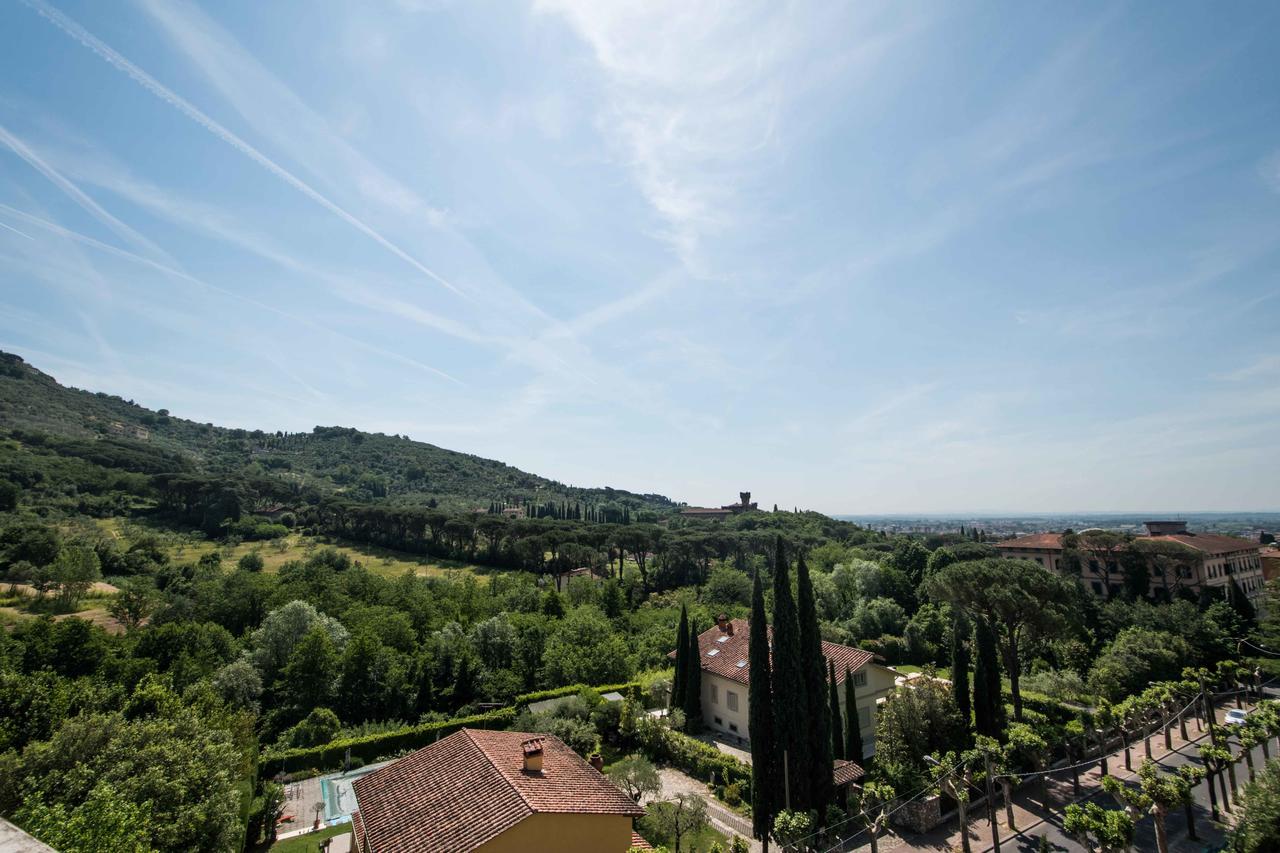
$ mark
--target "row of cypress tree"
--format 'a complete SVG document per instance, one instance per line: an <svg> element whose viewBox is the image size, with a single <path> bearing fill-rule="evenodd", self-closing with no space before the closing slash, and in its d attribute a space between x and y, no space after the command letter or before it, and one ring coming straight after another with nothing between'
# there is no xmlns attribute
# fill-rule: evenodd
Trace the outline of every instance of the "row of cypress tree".
<svg viewBox="0 0 1280 853"><path fill-rule="evenodd" d="M962 610L956 608L953 612L951 669L952 675L952 695L962 719L967 723L972 719L976 733L995 738L1001 738L1007 724L1003 699L997 638L994 630L985 618L976 618L972 624ZM970 645L977 656L973 666L972 688L970 682Z"/></svg>
<svg viewBox="0 0 1280 853"><path fill-rule="evenodd" d="M698 731L701 727L702 712L701 703L701 667L697 628L689 622L686 606L682 606L677 637L677 644L670 707L681 709L685 716L687 731Z"/></svg>
<svg viewBox="0 0 1280 853"><path fill-rule="evenodd" d="M796 591L793 597L784 545L779 537L774 560L772 642L760 576L754 577L749 640L749 720L753 773L752 797L754 834L766 840L776 814L785 809L800 811L816 810L821 817L834 800L833 767L836 757L862 763L862 741L858 723L853 675L847 668L844 681L846 717L842 724L836 671L824 657L812 582L802 554L796 560Z"/></svg>
<svg viewBox="0 0 1280 853"><path fill-rule="evenodd" d="M563 501L538 504L531 502L514 505L522 507L526 518L548 518L564 520L584 520L590 522L631 524L630 508L625 506L620 510L615 507L598 507L594 505L584 506L577 502L571 503ZM502 501L491 501L487 512L491 515L501 514L512 505Z"/></svg>

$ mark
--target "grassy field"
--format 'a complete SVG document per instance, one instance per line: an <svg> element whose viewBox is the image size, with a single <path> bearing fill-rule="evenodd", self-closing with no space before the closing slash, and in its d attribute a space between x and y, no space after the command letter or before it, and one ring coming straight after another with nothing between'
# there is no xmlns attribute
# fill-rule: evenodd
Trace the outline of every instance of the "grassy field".
<svg viewBox="0 0 1280 853"><path fill-rule="evenodd" d="M730 839L709 824L698 832L685 834L681 839L681 851L707 851L715 844L719 844L721 849L728 850ZM655 846L665 846L674 851L674 839L659 832L647 817L642 817L637 822L637 831L651 844Z"/></svg>
<svg viewBox="0 0 1280 853"><path fill-rule="evenodd" d="M52 598L39 603L34 592L22 585L0 584L0 629L8 629L22 621L37 618L44 613L52 613L55 621L75 617L87 620L112 633L123 633L125 627L108 613L108 605L115 589L105 584L96 584L94 590L85 595L74 612L61 613L52 607Z"/></svg>
<svg viewBox="0 0 1280 853"><path fill-rule="evenodd" d="M320 849L320 842L326 839L350 833L351 829L350 824L342 824L334 827L328 827L319 831L278 841L269 848L270 853L318 853Z"/></svg>
<svg viewBox="0 0 1280 853"><path fill-rule="evenodd" d="M157 539L171 561L181 564L194 563L207 554L219 552L224 569L232 569L242 556L256 551L262 558L265 572L275 573L288 562L304 560L319 549L331 548L344 554L374 574L389 578L399 577L408 572L425 577L474 578L486 569L461 562L442 560L375 547L345 542L329 542L295 533L278 540L263 542L244 542L231 545L207 539L200 535L153 528L122 518L96 519L76 529L63 532L68 535L86 534L93 528L115 540L124 548L145 537ZM124 629L108 612L107 607L115 589L106 584L98 584L83 599L75 613L54 615L55 620L77 615L114 633L121 633ZM0 629L9 629L18 622L36 617L45 607L36 606L30 591L2 584L0 588Z"/></svg>
<svg viewBox="0 0 1280 853"><path fill-rule="evenodd" d="M326 543L315 537L307 537L295 533L281 539L264 542L244 542L231 546L192 535L154 532L119 519L104 519L99 521L99 529L113 537L127 542L143 535L158 535L173 562L191 563L212 552L219 551L224 567L232 567L242 556L255 551L263 558L265 572L273 573L290 561L303 560L319 548L332 548L363 564L369 572L385 577L398 577L408 572L421 576L451 577L472 576L482 570L469 564L432 558L370 546L346 542Z"/></svg>

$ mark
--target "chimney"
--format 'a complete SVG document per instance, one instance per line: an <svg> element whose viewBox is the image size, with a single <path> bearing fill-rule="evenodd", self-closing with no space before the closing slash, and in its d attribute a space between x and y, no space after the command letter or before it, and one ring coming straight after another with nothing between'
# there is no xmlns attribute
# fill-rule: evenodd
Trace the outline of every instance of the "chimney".
<svg viewBox="0 0 1280 853"><path fill-rule="evenodd" d="M730 636L734 636L734 623L730 620L726 620L726 633Z"/></svg>
<svg viewBox="0 0 1280 853"><path fill-rule="evenodd" d="M533 738L522 742L523 758L523 768L525 773L540 775L542 771L544 738Z"/></svg>
<svg viewBox="0 0 1280 853"><path fill-rule="evenodd" d="M722 633L727 633L732 634L732 624L729 622L726 614L722 613L716 617L716 622L717 626Z"/></svg>
<svg viewBox="0 0 1280 853"><path fill-rule="evenodd" d="M594 768L599 772L603 772L604 764L602 754L595 752L589 756L589 762L593 768Z"/></svg>

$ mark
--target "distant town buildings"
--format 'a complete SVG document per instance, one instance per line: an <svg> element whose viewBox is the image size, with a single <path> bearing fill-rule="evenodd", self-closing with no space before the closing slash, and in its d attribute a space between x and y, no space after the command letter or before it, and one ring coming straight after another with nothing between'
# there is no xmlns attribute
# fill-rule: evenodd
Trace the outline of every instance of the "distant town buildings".
<svg viewBox="0 0 1280 853"><path fill-rule="evenodd" d="M751 501L751 492L745 491L740 493L738 502L725 505L719 508L685 507L680 513L682 517L715 520L722 520L730 516L759 509L757 503Z"/></svg>
<svg viewBox="0 0 1280 853"><path fill-rule="evenodd" d="M644 809L610 782L597 767L589 764L553 735L519 732L464 729L355 781L354 788L359 807L353 815L356 853L523 853L554 850L558 853L623 853L632 847L649 847L633 830L632 820L645 814Z"/></svg>
<svg viewBox="0 0 1280 853"><path fill-rule="evenodd" d="M1120 593L1124 585L1125 570L1121 563L1132 543L1172 543L1185 549L1185 559L1174 559L1178 549L1165 550L1147 549L1147 555L1161 553L1168 559L1144 558L1145 570L1150 572L1150 588L1152 596L1161 597L1185 590L1198 593L1203 588L1227 589L1233 578L1242 592L1253 601L1261 596L1265 583L1258 543L1222 534L1189 532L1185 521L1150 521L1145 523L1146 534L1118 543L1116 548L1106 549L1090 546L1089 530L1076 534L1075 554L1068 554L1061 533L1034 533L994 544L1003 556L1033 560L1054 571L1071 571L1074 559L1078 564L1080 577L1095 594L1108 598Z"/></svg>

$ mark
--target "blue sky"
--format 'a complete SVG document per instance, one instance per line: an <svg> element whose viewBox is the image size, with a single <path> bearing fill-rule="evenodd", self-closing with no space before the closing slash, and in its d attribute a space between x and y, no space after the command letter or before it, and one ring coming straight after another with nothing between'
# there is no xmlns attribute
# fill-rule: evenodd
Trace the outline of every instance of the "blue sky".
<svg viewBox="0 0 1280 853"><path fill-rule="evenodd" d="M750 488L762 502L840 512L1280 509L1280 383L1280 72L1272 42L1280 17L1276 4L1001 4L607 3L599 1L342 3L30 2L0 6L0 341L68 384L117 393L203 422L294 431L334 423L411 437L509 462L571 483L657 491L694 503L721 503Z"/></svg>

